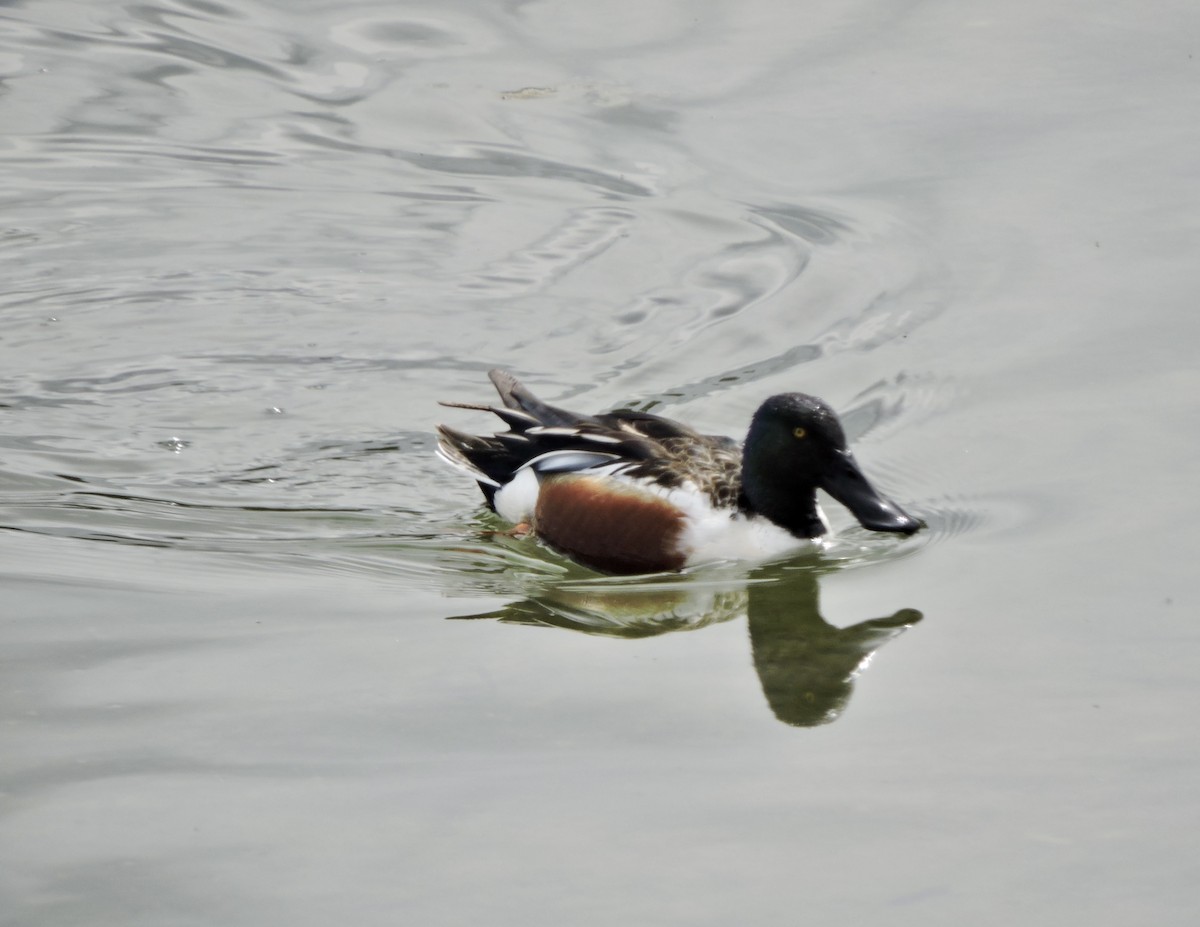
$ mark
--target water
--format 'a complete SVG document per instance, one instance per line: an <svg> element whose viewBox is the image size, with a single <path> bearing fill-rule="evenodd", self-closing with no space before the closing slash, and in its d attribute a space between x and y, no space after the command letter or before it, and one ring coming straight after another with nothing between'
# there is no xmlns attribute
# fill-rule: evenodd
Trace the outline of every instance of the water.
<svg viewBox="0 0 1200 927"><path fill-rule="evenodd" d="M9 3L0 22L0 409L1 911L7 924L647 923L688 925L850 919L897 924L1190 924L1197 903L1194 570L1197 245L1196 13L1190 5L886 3L537 4L70 2ZM735 436L764 395L803 388L841 409L866 472L931 528L910 540L869 536L832 510L840 540L828 556L646 581L599 580L528 544L493 535L473 489L431 457L432 423L484 428L484 416L436 407L436 399L488 399L487 367L508 366L548 399L591 411L632 403Z"/></svg>

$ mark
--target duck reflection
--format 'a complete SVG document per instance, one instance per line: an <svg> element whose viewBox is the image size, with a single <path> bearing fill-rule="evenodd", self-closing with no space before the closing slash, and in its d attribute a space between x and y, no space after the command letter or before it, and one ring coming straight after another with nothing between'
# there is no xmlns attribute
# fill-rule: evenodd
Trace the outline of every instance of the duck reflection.
<svg viewBox="0 0 1200 927"><path fill-rule="evenodd" d="M889 616L871 619L841 628L827 622L818 610L819 590L816 576L812 572L792 570L785 581L752 584L748 590L747 616L754 662L765 697L777 719L794 726L816 726L834 721L843 712L852 694L854 682L880 647L921 620L923 614L913 609L901 609Z"/></svg>
<svg viewBox="0 0 1200 927"><path fill-rule="evenodd" d="M772 565L738 577L705 581L697 577L677 577L653 583L599 580L564 583L490 613L457 617L465 619L492 619L507 623L548 626L607 636L642 638L747 617L754 664L767 702L777 718L788 725L810 727L830 723L842 714L853 692L854 681L880 647L922 619L920 611L902 608L891 615L840 627L827 622L819 610L818 568Z"/></svg>

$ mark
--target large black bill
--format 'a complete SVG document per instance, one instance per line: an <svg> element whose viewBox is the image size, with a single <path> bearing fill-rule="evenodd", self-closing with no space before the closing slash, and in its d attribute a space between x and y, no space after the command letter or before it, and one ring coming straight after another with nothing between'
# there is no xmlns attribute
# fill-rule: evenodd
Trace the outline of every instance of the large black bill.
<svg viewBox="0 0 1200 927"><path fill-rule="evenodd" d="M923 527L923 523L909 515L893 502L880 494L868 481L851 454L840 451L836 464L831 467L822 484L822 488L849 510L864 527L877 531L911 534Z"/></svg>

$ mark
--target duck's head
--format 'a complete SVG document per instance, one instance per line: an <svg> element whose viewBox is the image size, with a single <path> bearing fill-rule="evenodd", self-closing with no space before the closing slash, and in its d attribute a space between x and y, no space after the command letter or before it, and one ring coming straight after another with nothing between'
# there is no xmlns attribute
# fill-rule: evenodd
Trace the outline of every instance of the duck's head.
<svg viewBox="0 0 1200 927"><path fill-rule="evenodd" d="M819 398L800 393L774 395L763 403L753 417L743 451L742 481L745 498L754 511L801 537L818 537L826 531L816 503L815 489L822 489L847 508L866 529L912 535L923 525L877 491L867 480L848 448L843 429L834 411Z"/></svg>

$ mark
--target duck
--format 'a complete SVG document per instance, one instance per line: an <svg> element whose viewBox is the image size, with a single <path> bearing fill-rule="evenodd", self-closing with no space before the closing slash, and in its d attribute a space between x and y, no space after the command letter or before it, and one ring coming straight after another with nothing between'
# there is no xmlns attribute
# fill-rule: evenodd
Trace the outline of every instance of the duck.
<svg viewBox="0 0 1200 927"><path fill-rule="evenodd" d="M508 534L533 536L558 553L596 572L623 575L675 572L713 561L765 561L826 545L830 528L815 495L821 489L846 508L865 529L909 536L925 526L872 486L850 451L842 425L830 404L800 391L770 396L754 412L744 441L703 433L670 418L625 408L594 415L580 414L543 402L508 371L493 368L488 374L502 404L444 401L440 405L493 413L508 429L482 436L439 424L437 454L446 463L476 480L488 507L513 527Z"/></svg>

